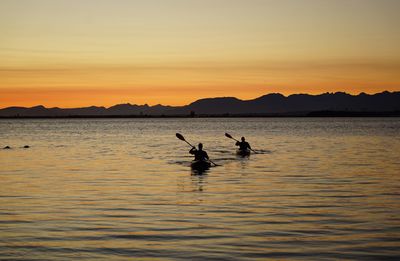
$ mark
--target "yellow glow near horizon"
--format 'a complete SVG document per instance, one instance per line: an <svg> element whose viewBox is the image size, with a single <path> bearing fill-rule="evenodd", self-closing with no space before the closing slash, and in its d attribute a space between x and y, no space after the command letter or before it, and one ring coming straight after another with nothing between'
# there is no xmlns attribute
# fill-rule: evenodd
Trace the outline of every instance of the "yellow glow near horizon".
<svg viewBox="0 0 400 261"><path fill-rule="evenodd" d="M231 0L210 1L158 0L141 1L111 0L56 1L46 0L2 0L0 6L0 107L38 105L67 107L97 105L110 106L119 102L183 105L202 97L228 96L249 99L271 92L279 92L285 94L345 91L349 93L391 91L400 90L400 46L399 19L400 2L391 0L376 1L372 0L325 1L313 0L253 0L249 1Z"/></svg>

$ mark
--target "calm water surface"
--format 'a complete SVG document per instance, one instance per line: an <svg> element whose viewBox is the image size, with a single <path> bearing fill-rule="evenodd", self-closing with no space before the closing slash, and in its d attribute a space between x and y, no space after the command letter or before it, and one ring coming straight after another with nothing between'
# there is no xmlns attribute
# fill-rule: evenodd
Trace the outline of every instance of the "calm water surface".
<svg viewBox="0 0 400 261"><path fill-rule="evenodd" d="M0 259L59 260L73 259L132 260L150 260L165 259L192 260L339 259L397 259L400 255L400 118L298 118L216 119L74 119L0 120L0 147L11 146L12 150L0 150ZM175 132L181 132L192 143L203 142L211 158L221 166L212 168L204 175L193 175L189 167L190 161L189 146L175 137ZM225 131L238 138L244 135L254 148L263 152L246 158L237 157L234 152L234 142L223 136ZM30 149L22 149L23 145L31 145Z"/></svg>

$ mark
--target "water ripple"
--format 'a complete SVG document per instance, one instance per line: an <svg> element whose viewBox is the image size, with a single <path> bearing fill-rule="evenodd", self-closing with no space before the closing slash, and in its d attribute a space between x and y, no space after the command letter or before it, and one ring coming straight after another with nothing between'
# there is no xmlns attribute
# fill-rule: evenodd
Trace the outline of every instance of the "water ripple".
<svg viewBox="0 0 400 261"><path fill-rule="evenodd" d="M262 118L240 119L197 119L105 119L0 121L0 140L7 140L7 144L31 144L31 150L14 150L2 153L0 160L0 259L9 260L167 260L293 260L397 260L400 255L400 182L398 156L400 147L400 119L304 119L300 118L286 119ZM175 138L176 131L181 131L192 143L203 142L211 158L223 166L212 168L204 175L195 175L189 168L192 158L188 153L188 146ZM242 133L260 153L246 158L236 158L234 145L223 136L224 130Z"/></svg>

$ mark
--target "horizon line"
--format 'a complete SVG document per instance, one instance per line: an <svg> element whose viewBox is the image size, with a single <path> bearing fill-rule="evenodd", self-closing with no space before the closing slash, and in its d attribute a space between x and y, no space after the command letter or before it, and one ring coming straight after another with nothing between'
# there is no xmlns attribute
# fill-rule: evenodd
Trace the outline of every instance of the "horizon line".
<svg viewBox="0 0 400 261"><path fill-rule="evenodd" d="M374 93L360 92L358 94L354 94L343 91L327 92L320 93L316 94L304 93L294 93L286 95L276 92L269 93L250 99L242 99L232 96L205 97L197 99L187 104L183 105L164 105L160 103L152 105L150 105L147 103L141 104L137 104L128 102L124 103L117 103L113 105L108 107L101 105L91 105L79 107L60 107L56 106L52 107L46 107L45 105L41 104L36 105L29 107L15 105L1 108L0 109L1 110L9 108L28 108L43 107L47 109L56 109L54 108L63 109L74 109L94 107L108 109L115 106L127 104L135 106L145 106L152 107L156 106L173 107L182 107L187 106L197 101L208 99L232 98L242 101L251 101L259 98L264 96L273 95L280 95L286 98L295 95L302 95L317 96L327 94L334 94L341 93L352 96L358 96L362 94L369 95L373 95L385 93L393 93L400 92L400 90L396 91L391 91L386 90Z"/></svg>

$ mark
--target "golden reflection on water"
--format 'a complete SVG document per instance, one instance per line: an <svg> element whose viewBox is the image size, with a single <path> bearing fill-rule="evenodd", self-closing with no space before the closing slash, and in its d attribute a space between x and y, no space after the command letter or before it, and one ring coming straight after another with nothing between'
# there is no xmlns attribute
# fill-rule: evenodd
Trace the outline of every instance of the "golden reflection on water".
<svg viewBox="0 0 400 261"><path fill-rule="evenodd" d="M0 255L11 258L26 255L40 259L86 258L123 259L133 257L154 259L163 257L178 258L275 258L291 259L296 257L317 258L333 257L362 259L367 257L384 258L398 255L400 219L399 170L398 156L400 151L399 124L398 119L349 121L338 118L327 123L324 119L311 121L295 119L227 119L223 120L199 119L193 123L185 120L120 120L53 121L49 120L0 123L2 140L14 146L13 150L0 150L0 236ZM212 168L203 175L193 175L189 168L190 158L187 154L187 146L174 138L174 132L184 129L192 142L202 141L211 158L222 166ZM254 148L265 151L246 158L236 157L230 140L216 138L223 128L238 130L245 120L247 127L242 129ZM24 150L14 145L30 144L32 148ZM320 126L330 125L331 129L326 133Z"/></svg>

